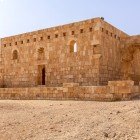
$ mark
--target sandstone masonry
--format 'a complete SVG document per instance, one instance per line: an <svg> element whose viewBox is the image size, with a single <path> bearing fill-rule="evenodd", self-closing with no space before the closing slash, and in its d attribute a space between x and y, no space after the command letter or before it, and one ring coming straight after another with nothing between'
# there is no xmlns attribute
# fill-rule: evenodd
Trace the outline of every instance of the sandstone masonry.
<svg viewBox="0 0 140 140"><path fill-rule="evenodd" d="M116 95L121 94L120 98L123 98L123 91L129 95L134 95L139 93L140 69L140 65L139 61L140 57L140 35L136 36L130 36L116 28L100 18L92 19L74 23L28 33L4 38L0 39L0 87L1 85L0 94L1 98L8 98L13 98L11 97L22 99L26 96L19 94L23 91L28 94L28 97L34 94L33 98L37 98L38 95L41 98L45 97L49 98L48 93L55 98L62 93L61 98L70 98L89 99L98 100L91 96L99 96L98 98L102 99L98 94L103 91L106 93L100 95L105 97L108 96L108 99L116 99ZM67 84L73 85L78 84L78 86L72 86L73 89L70 93L69 88L65 88ZM98 92L94 92L92 91L98 87ZM116 82L115 84L110 84L109 80L111 83ZM130 91L126 89L130 87ZM120 86L117 85L119 81ZM128 83L128 86L124 86ZM50 90L51 88L51 92L47 92ZM44 89L45 93L43 94Z"/></svg>

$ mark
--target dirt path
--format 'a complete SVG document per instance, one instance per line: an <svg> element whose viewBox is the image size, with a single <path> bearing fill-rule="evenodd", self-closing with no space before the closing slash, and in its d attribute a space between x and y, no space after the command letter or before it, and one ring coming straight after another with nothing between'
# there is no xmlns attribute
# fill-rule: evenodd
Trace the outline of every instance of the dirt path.
<svg viewBox="0 0 140 140"><path fill-rule="evenodd" d="M140 100L135 101L121 102L100 102L78 101L0 101L0 140L140 140Z"/></svg>

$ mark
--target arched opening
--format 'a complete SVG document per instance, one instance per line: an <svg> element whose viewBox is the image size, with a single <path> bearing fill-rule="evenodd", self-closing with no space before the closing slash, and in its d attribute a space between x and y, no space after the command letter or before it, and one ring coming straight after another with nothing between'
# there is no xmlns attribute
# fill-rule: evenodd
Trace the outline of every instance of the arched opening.
<svg viewBox="0 0 140 140"><path fill-rule="evenodd" d="M77 52L78 51L78 47L76 42L75 41L74 48L74 52Z"/></svg>
<svg viewBox="0 0 140 140"><path fill-rule="evenodd" d="M43 68L42 71L42 85L45 85L45 68Z"/></svg>
<svg viewBox="0 0 140 140"><path fill-rule="evenodd" d="M43 49L42 47L38 49L38 60L43 60L45 56L44 47Z"/></svg>
<svg viewBox="0 0 140 140"><path fill-rule="evenodd" d="M72 52L76 53L78 50L78 46L76 41L71 41L70 46L70 53L74 53Z"/></svg>
<svg viewBox="0 0 140 140"><path fill-rule="evenodd" d="M18 54L17 50L14 50L13 53L13 60L17 60L18 58Z"/></svg>

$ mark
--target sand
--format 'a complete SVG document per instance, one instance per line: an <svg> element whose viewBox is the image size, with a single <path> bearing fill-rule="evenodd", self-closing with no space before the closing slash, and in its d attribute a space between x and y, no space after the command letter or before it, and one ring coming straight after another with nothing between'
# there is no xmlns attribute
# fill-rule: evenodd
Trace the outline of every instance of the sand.
<svg viewBox="0 0 140 140"><path fill-rule="evenodd" d="M0 140L140 140L140 100L119 102L106 102L84 101L46 101L42 100L34 101L16 101L0 101Z"/></svg>

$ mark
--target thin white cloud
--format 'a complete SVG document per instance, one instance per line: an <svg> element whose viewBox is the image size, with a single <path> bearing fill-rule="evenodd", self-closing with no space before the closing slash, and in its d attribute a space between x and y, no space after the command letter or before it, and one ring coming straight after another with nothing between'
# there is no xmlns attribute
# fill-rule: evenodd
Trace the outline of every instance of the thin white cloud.
<svg viewBox="0 0 140 140"><path fill-rule="evenodd" d="M4 2L4 0L0 0L0 2Z"/></svg>

